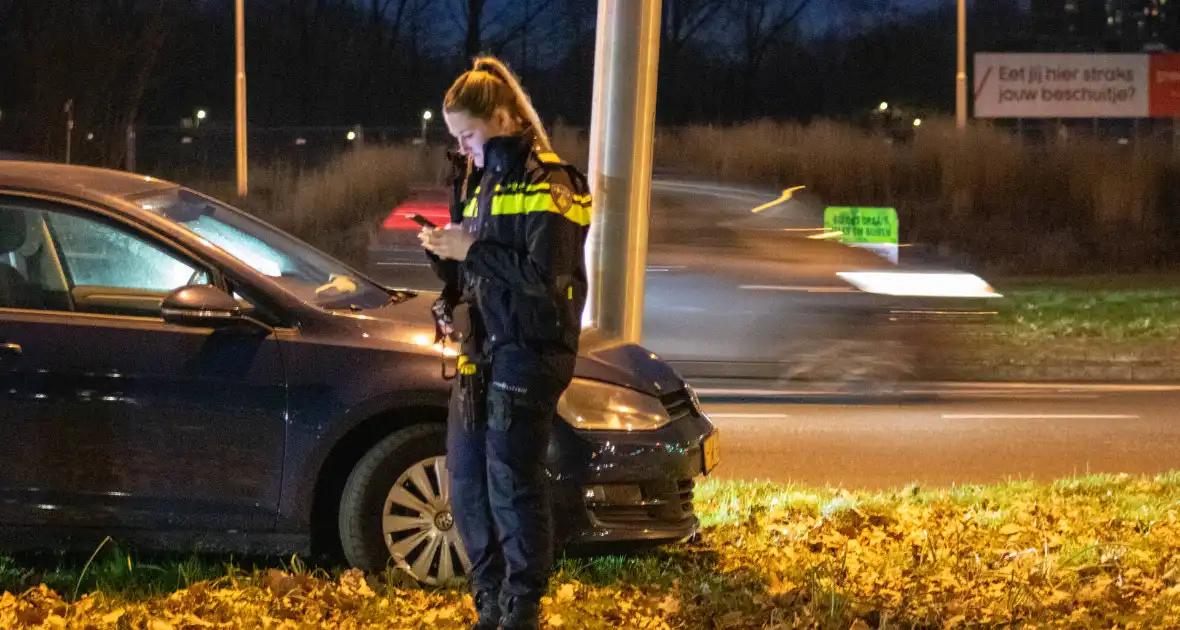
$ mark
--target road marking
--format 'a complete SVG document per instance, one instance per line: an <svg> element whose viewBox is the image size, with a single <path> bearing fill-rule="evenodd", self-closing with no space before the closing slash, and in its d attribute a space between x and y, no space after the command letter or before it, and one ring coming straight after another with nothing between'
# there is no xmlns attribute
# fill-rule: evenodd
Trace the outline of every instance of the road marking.
<svg viewBox="0 0 1180 630"><path fill-rule="evenodd" d="M1095 393L1103 394L1114 393L1163 393L1180 391L1180 385L1126 384L1013 383L955 382L916 383L911 387L903 386L898 394L948 396L970 396L980 394L995 396L1006 392L1026 396L1034 393L1038 395L1063 394L1072 397L1090 397ZM834 390L782 389L750 387L699 387L696 392L701 396L783 397L815 395L839 395L848 393Z"/></svg>
<svg viewBox="0 0 1180 630"><path fill-rule="evenodd" d="M785 285L740 285L740 289L744 290L761 291L778 291L797 292L820 293L843 293L852 292L856 289L849 287L828 287Z"/></svg>
<svg viewBox="0 0 1180 630"><path fill-rule="evenodd" d="M943 414L941 418L951 420L988 420L995 419L999 420L1016 419L1063 419L1096 420L1139 419L1139 415L1117 414Z"/></svg>
<svg viewBox="0 0 1180 630"><path fill-rule="evenodd" d="M789 414L773 413L712 413L706 412L709 417L715 419L782 419L789 418Z"/></svg>
<svg viewBox="0 0 1180 630"><path fill-rule="evenodd" d="M1055 390L1059 392L1093 391L1104 392L1171 392L1180 391L1180 385L1143 384L1103 383L1021 383L1013 382L1009 383L997 382L933 382L927 384L932 386L955 389L1034 390Z"/></svg>
<svg viewBox="0 0 1180 630"><path fill-rule="evenodd" d="M421 267L428 267L431 265L428 263L422 263L400 262L377 262L376 265L379 266L398 266Z"/></svg>
<svg viewBox="0 0 1180 630"><path fill-rule="evenodd" d="M940 396L947 399L996 399L1060 401L1077 400L1096 400L1102 397L1098 394L1082 394L1070 392L1053 393L1049 392L1044 393L1026 392L1002 392L998 391L992 392L981 390L977 392L940 392L933 390L926 391L916 390L907 390L907 394L915 395Z"/></svg>
<svg viewBox="0 0 1180 630"><path fill-rule="evenodd" d="M789 188L783 191L781 196L777 199L754 208L750 211L753 213L758 213L769 208L780 204L791 199L795 191L805 189L805 186L800 185Z"/></svg>

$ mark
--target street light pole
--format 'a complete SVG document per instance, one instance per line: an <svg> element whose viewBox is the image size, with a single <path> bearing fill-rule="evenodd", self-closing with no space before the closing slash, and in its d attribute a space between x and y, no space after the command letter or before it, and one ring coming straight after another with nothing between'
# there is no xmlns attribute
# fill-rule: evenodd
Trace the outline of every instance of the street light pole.
<svg viewBox="0 0 1180 630"><path fill-rule="evenodd" d="M248 192L247 167L247 137L246 92L244 4L244 0L236 0L235 15L236 68L236 136L237 176L237 188L239 197L245 197Z"/></svg>
<svg viewBox="0 0 1180 630"><path fill-rule="evenodd" d="M72 142L72 132L74 128L73 103L73 99L69 99L64 106L64 111L67 115L66 140L66 145L65 160L66 164L71 164Z"/></svg>
<svg viewBox="0 0 1180 630"><path fill-rule="evenodd" d="M661 8L661 0L599 0L589 163L590 183L594 197L594 214L587 246L590 288L584 321L597 331L606 343L635 343L641 341L649 213Z"/></svg>
<svg viewBox="0 0 1180 630"><path fill-rule="evenodd" d="M958 129L964 129L967 124L968 105L967 100L967 82L966 59L967 52L966 41L967 12L966 7L966 0L958 0L957 56L958 60L956 78L956 124Z"/></svg>

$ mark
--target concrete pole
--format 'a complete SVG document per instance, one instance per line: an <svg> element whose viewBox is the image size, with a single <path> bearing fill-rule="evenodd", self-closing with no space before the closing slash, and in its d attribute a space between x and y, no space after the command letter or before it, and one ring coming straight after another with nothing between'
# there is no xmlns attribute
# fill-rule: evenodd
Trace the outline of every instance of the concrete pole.
<svg viewBox="0 0 1180 630"><path fill-rule="evenodd" d="M968 103L966 59L967 53L966 41L967 19L966 0L958 0L957 62L956 85L956 125L958 129L963 129L967 126Z"/></svg>
<svg viewBox="0 0 1180 630"><path fill-rule="evenodd" d="M236 83L235 87L236 107L236 149L237 171L237 187L239 197L244 197L248 194L247 161L247 127L246 104L246 91L244 5L244 0L236 0L235 15L236 67Z"/></svg>
<svg viewBox="0 0 1180 630"><path fill-rule="evenodd" d="M596 330L604 342L637 343L641 340L649 217L661 9L661 0L599 0L590 148L589 177L594 199L594 212L587 248L590 283L586 323Z"/></svg>

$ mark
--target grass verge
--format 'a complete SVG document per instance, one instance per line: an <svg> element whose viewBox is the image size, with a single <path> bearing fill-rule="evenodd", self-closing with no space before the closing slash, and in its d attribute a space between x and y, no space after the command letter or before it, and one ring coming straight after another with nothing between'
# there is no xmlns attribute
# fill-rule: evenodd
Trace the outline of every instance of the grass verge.
<svg viewBox="0 0 1180 630"><path fill-rule="evenodd" d="M939 366L934 371L952 378L1015 378L1048 378L1052 380L1105 380L1172 381L1180 377L1180 296L1178 277L1170 275L1126 275L1002 280L995 283L1005 298L996 305L1000 316L986 325L953 331L955 343L940 344Z"/></svg>
<svg viewBox="0 0 1180 630"><path fill-rule="evenodd" d="M1001 283L1001 290L1009 300L1008 308L1004 309L1001 323L1011 335L1019 339L1046 340L1088 338L1102 338L1114 343L1180 339L1180 277L1156 275L1128 275L1124 276L1091 276L1057 279L1026 279Z"/></svg>
<svg viewBox="0 0 1180 630"><path fill-rule="evenodd" d="M934 490L913 487L885 493L853 493L747 482L707 482L698 488L697 506L705 527L700 539L647 555L562 560L544 604L547 628L830 628L1059 627L1176 627L1180 622L1180 473L1156 477L1096 476L1064 480L1047 485L1024 482ZM134 560L124 574L128 556L116 554L97 565L99 573L110 577L72 602L56 594L51 573L37 585L0 595L0 628L31 624L84 628L461 628L473 621L470 600L457 587L422 591L392 573L380 576L307 569L299 563L247 571L234 566L215 569L207 560L187 560L160 567L156 579L136 583ZM4 589L22 569L8 559L0 567ZM63 588L72 586L77 574L69 571L58 576Z"/></svg>

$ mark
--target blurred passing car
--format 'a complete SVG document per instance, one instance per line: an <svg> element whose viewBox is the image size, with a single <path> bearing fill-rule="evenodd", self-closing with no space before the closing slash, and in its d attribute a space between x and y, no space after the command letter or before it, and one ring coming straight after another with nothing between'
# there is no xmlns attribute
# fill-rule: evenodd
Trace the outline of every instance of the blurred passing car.
<svg viewBox="0 0 1180 630"><path fill-rule="evenodd" d="M67 540L87 548L106 536L147 547L244 550L285 553L340 549L352 565L378 571L392 561L425 583L445 583L469 566L450 513L444 437L450 384L439 373L452 352L434 345L429 309L433 296L388 289L295 238L211 198L155 178L84 167L0 161L0 435L0 548L55 547ZM574 381L561 400L549 452L558 538L570 545L677 541L693 534L699 525L692 504L694 480L717 466L717 437L692 391L666 364L638 345L606 346L587 336Z"/></svg>
<svg viewBox="0 0 1180 630"><path fill-rule="evenodd" d="M899 265L871 251L840 243L823 229L823 203L803 189L782 200L780 192L658 178L653 184L644 317L644 343L690 381L835 387L841 390L875 388L922 377L939 359L939 348L962 329L992 316L997 292L979 276L920 254L918 247L902 247ZM373 273L392 286L438 288L415 237L418 227L403 216L426 209L446 222L445 195L426 191L394 210L374 240L370 264Z"/></svg>

